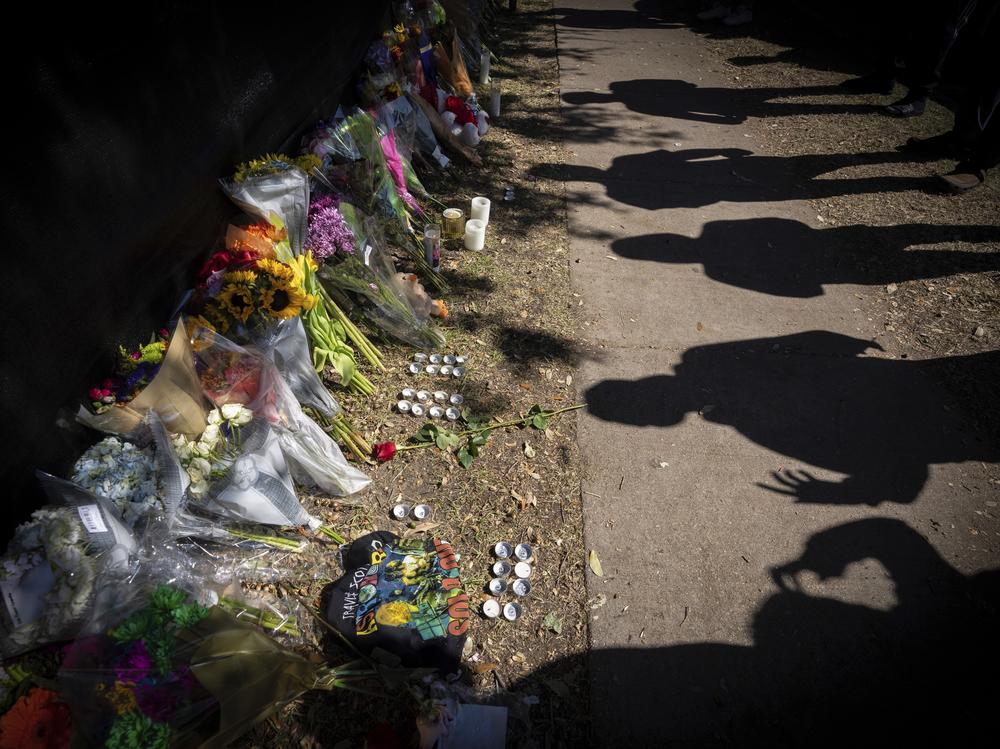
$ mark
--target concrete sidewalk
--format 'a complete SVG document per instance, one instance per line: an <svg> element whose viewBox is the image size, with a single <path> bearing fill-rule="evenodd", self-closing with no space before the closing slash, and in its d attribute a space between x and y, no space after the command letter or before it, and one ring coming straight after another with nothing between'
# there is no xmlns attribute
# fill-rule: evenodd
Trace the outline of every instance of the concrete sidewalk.
<svg viewBox="0 0 1000 749"><path fill-rule="evenodd" d="M857 306L851 256L838 255L838 236L818 222L806 199L869 189L863 180L810 179L851 159L849 154L801 160L754 151L754 91L731 90L703 41L678 18L648 16L622 0L574 1L557 10L564 127L570 153L566 169L572 281L583 302L584 337L599 354L582 365L577 378L588 405L580 427L587 543L603 562L604 577L590 575L594 736L598 745L800 743L819 731L838 736L877 708L914 713L956 697L940 694L974 639L966 609L989 579L975 575L990 559L967 538L968 519L983 497L961 488L979 480L976 461L995 461L995 449L963 437L961 420L945 408L934 382L939 362L888 360L873 347L874 325ZM945 647L930 665L924 649Z"/></svg>

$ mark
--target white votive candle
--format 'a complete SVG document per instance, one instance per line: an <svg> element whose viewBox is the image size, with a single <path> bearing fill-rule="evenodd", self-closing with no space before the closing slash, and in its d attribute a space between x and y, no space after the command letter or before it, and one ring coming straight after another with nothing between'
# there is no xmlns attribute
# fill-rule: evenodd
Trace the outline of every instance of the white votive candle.
<svg viewBox="0 0 1000 749"><path fill-rule="evenodd" d="M466 222L465 229L464 245L467 250L480 251L484 249L486 224L481 220L477 219L471 219Z"/></svg>
<svg viewBox="0 0 1000 749"><path fill-rule="evenodd" d="M486 226L489 222L491 202L488 198L482 196L478 196L473 198L471 202L470 219L480 220Z"/></svg>

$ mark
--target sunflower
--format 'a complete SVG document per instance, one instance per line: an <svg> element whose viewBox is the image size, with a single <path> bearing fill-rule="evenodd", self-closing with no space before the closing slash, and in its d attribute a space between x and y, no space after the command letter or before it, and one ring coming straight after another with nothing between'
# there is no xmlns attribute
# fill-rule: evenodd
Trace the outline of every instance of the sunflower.
<svg viewBox="0 0 1000 749"><path fill-rule="evenodd" d="M225 334L228 330L230 326L230 320L226 313L214 299L207 303L202 311L204 320L209 323L211 329L221 334Z"/></svg>
<svg viewBox="0 0 1000 749"><path fill-rule="evenodd" d="M251 285L257 282L257 274L252 271L244 271L241 270L228 272L223 275L223 282Z"/></svg>
<svg viewBox="0 0 1000 749"><path fill-rule="evenodd" d="M66 705L58 701L57 695L53 692L38 688L32 688L28 694L20 698L9 711L0 718L0 749L63 749L70 746L72 730L69 711Z"/></svg>
<svg viewBox="0 0 1000 749"><path fill-rule="evenodd" d="M260 298L260 308L271 316L281 319L288 319L299 314L307 300L303 291L298 287L285 282L277 281L269 289L262 291Z"/></svg>
<svg viewBox="0 0 1000 749"><path fill-rule="evenodd" d="M288 265L277 260L265 258L257 261L257 266L258 270L270 276L276 280L290 281L294 278L295 274L294 270Z"/></svg>
<svg viewBox="0 0 1000 749"><path fill-rule="evenodd" d="M253 296L250 287L244 284L231 283L225 286L219 295L218 300L224 309L244 323L254 311Z"/></svg>

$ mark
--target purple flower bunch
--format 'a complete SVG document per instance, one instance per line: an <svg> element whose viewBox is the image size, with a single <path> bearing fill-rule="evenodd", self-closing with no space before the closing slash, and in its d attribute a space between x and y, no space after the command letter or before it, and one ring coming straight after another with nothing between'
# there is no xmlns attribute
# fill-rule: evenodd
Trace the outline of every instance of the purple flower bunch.
<svg viewBox="0 0 1000 749"><path fill-rule="evenodd" d="M309 208L306 247L311 250L316 261L321 262L338 252L352 254L356 251L353 242L353 234L337 207L339 203L332 196L324 195L312 201Z"/></svg>

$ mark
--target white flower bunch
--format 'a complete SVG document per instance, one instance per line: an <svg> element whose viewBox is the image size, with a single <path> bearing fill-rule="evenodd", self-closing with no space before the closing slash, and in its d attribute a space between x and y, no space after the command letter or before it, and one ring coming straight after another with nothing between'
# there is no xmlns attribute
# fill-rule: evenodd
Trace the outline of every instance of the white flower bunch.
<svg viewBox="0 0 1000 749"><path fill-rule="evenodd" d="M207 494L210 480L228 466L226 462L230 457L228 448L231 442L238 443L239 428L253 420L253 412L241 404L232 403L212 410L208 415L206 428L198 440L189 440L183 435L174 435L171 440L181 464L190 478L189 494L196 499L202 498Z"/></svg>
<svg viewBox="0 0 1000 749"><path fill-rule="evenodd" d="M48 565L52 575L52 583L47 589L36 592L44 598L40 616L32 622L24 622L9 635L10 643L16 647L32 647L35 643L65 635L68 627L82 618L92 598L96 573L95 559L87 554L87 533L73 508L46 508L33 512L31 520L18 528L0 567L0 582L17 587L23 576L43 565Z"/></svg>
<svg viewBox="0 0 1000 749"><path fill-rule="evenodd" d="M152 448L140 448L133 444L114 437L108 437L87 450L75 464L71 480L78 485L115 503L128 527L134 527L138 520L152 513L164 511L158 488L156 464Z"/></svg>

